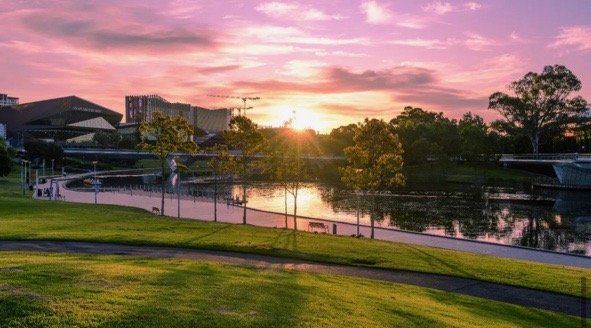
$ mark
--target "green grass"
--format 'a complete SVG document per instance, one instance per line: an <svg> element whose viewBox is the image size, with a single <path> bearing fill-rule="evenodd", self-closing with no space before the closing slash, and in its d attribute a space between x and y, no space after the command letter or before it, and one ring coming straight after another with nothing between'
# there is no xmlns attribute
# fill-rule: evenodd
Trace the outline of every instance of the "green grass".
<svg viewBox="0 0 591 328"><path fill-rule="evenodd" d="M429 289L362 279L264 268L236 266L186 260L150 259L134 257L77 255L5 252L0 259L0 327L198 327L445 327L578 327L580 321L576 317Z"/></svg>
<svg viewBox="0 0 591 328"><path fill-rule="evenodd" d="M0 240L58 240L107 242L138 245L153 245L236 251L343 264L360 264L389 269L397 269L445 274L558 292L573 295L578 295L581 276L591 277L591 270L521 261L413 245L373 240L356 239L342 236L321 235L250 226L161 218L138 209L114 206L37 201L19 196L14 174L10 179L0 180Z"/></svg>

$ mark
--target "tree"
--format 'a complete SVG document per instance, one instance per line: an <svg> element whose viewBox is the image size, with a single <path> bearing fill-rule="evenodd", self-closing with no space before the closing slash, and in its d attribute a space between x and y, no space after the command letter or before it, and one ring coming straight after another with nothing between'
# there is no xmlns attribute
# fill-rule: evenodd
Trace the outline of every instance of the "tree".
<svg viewBox="0 0 591 328"><path fill-rule="evenodd" d="M239 151L239 154L232 158L232 172L240 176L242 180L243 200L244 205L243 216L243 224L246 224L246 213L247 191L250 181L256 170L262 167L261 160L255 156L259 154L265 149L266 145L265 138L258 130L258 126L248 118L243 116L236 116L230 121L228 130L224 132L224 137L228 144L231 148Z"/></svg>
<svg viewBox="0 0 591 328"><path fill-rule="evenodd" d="M401 113L389 122L395 134L399 136L401 142L404 150L404 161L408 164L419 164L434 159L442 160L458 155L459 134L455 120L450 120L442 115L444 114L426 111L421 108L415 108L407 105Z"/></svg>
<svg viewBox="0 0 591 328"><path fill-rule="evenodd" d="M405 184L405 178L403 174L403 149L397 135L392 132L388 124L381 120L366 118L363 123L359 123L354 138L354 145L346 148L345 153L347 164L342 170L342 181L350 188L358 192L369 193L372 197L375 211L379 212L376 194L380 193ZM371 215L371 238L374 238L374 225L375 217Z"/></svg>
<svg viewBox="0 0 591 328"><path fill-rule="evenodd" d="M488 126L484 122L483 118L469 112L464 114L462 118L458 123L458 127L460 138L460 153L463 159L469 162L477 161L482 159L481 155L488 155L496 153L498 149L497 143L498 137L495 133L491 132Z"/></svg>
<svg viewBox="0 0 591 328"><path fill-rule="evenodd" d="M294 201L293 214L293 224L294 230L297 230L297 219L298 197L299 190L304 180L310 177L309 168L302 155L307 154L309 155L313 153L310 140L313 138L309 131L300 131L288 128L282 130L281 134L276 136L273 148L268 159L269 169L272 176L283 185L284 189L285 213L285 226L288 227L287 218L287 196L288 192L292 196Z"/></svg>
<svg viewBox="0 0 591 328"><path fill-rule="evenodd" d="M142 122L138 128L142 137L142 141L138 146L140 149L148 151L157 156L160 161L162 180L161 206L160 210L163 217L164 213L165 183L165 175L166 177L165 164L166 160L172 153L179 152L185 152L191 154L196 153L198 149L196 144L190 140L193 130L187 121L181 117L170 117L159 112L155 112L151 122Z"/></svg>
<svg viewBox="0 0 591 328"><path fill-rule="evenodd" d="M213 156L211 160L208 161L208 164L212 170L214 177L214 221L217 221L217 208L218 190L219 180L227 173L232 171L231 163L232 163L228 149L227 145L217 144L210 148L210 150Z"/></svg>
<svg viewBox="0 0 591 328"><path fill-rule="evenodd" d="M12 168L12 164L11 153L12 153L7 146L4 139L0 137L0 176L5 177L3 176L7 176L10 172Z"/></svg>
<svg viewBox="0 0 591 328"><path fill-rule="evenodd" d="M539 153L540 139L543 134L554 135L565 130L569 124L575 124L581 121L582 115L588 110L586 100L579 96L568 98L572 93L581 89L581 81L568 69L563 65L545 66L542 73L529 72L520 80L512 82L509 87L516 95L512 96L501 92L495 92L489 98L489 108L497 111L503 116L504 120L498 124L499 128L513 135L523 135L529 138L533 153Z"/></svg>
<svg viewBox="0 0 591 328"><path fill-rule="evenodd" d="M24 144L27 159L34 162L38 162L44 160L47 162L54 160L58 163L62 163L64 151L62 147L54 143L50 143L42 141L32 141Z"/></svg>

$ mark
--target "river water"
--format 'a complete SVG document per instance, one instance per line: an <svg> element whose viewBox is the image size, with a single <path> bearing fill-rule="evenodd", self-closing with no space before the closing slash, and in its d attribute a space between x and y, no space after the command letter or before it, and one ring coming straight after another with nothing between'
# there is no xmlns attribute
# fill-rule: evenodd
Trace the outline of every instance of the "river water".
<svg viewBox="0 0 591 328"><path fill-rule="evenodd" d="M369 225L373 216L376 227L392 228L457 238L472 239L502 244L517 245L591 256L591 193L578 191L563 191L533 188L529 183L489 181L482 184L464 184L441 181L420 181L408 183L406 187L387 195L374 196L364 195L353 195L349 192L326 184L310 183L302 185L298 195L298 216L326 219L355 223L359 212L360 223ZM281 213L285 211L284 189L281 185L269 183L255 183L248 190L248 207ZM143 188L155 188L156 184L145 177L125 178L102 178L104 187L119 187L132 185ZM202 197L212 197L214 185L205 183L184 183L181 192ZM227 184L220 188L220 198L241 197L242 191L239 185ZM288 193L288 213L293 213L293 197Z"/></svg>

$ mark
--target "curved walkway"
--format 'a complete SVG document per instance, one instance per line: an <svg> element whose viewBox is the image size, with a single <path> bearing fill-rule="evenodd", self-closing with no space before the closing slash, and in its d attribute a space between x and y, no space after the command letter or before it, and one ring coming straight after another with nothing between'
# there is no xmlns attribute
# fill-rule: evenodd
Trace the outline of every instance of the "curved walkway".
<svg viewBox="0 0 591 328"><path fill-rule="evenodd" d="M29 251L44 252L139 256L163 258L176 258L218 262L222 263L319 273L333 274L413 285L478 297L493 300L546 310L554 311L576 316L580 315L582 310L581 299L577 297L506 285L480 281L472 279L425 273L379 269L359 266L349 266L333 264L324 264L308 261L290 259L242 253L166 247L136 246L102 243L48 241L0 241L0 251Z"/></svg>
<svg viewBox="0 0 591 328"><path fill-rule="evenodd" d="M555 252L525 247L454 238L393 229L375 227L375 238L389 241L448 249L460 251L550 264L570 266L584 268L591 268L591 257L573 254ZM150 211L155 207L160 208L160 194L141 191L115 192L101 192L96 195L91 192L82 192L69 189L65 187L67 181L91 175L85 174L63 177L54 180L60 185L60 192L64 201L79 203L95 203L106 204L137 207ZM166 195L165 215L175 217L179 214L183 218L213 221L213 201L191 198L182 198L178 202L175 195ZM256 209L247 208L249 224L265 227L285 227L285 215ZM357 228L355 224L315 218L298 217L298 230L306 230L309 222L323 222L328 230L336 229L338 235L353 235L357 233ZM218 203L217 207L219 222L232 223L242 223L242 207ZM360 225L360 232L366 236L370 236L370 227L366 225ZM50 184L41 184L38 188L47 188ZM291 217L288 221L288 227L293 228ZM103 174L108 172L99 172Z"/></svg>

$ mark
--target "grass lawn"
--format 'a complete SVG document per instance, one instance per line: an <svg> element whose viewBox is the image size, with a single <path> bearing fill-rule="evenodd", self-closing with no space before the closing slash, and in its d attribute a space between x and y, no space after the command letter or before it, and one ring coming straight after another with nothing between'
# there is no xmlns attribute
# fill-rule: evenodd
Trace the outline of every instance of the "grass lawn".
<svg viewBox="0 0 591 328"><path fill-rule="evenodd" d="M141 245L153 245L236 251L346 264L362 264L383 268L408 270L437 273L466 277L576 295L580 290L579 282L582 276L591 277L591 270L534 263L412 245L373 240L363 240L340 236L320 235L250 226L161 218L138 209L103 205L73 204L57 202L37 201L19 195L17 177L14 173L9 179L0 180L0 240L62 240L108 242Z"/></svg>
<svg viewBox="0 0 591 328"><path fill-rule="evenodd" d="M0 327L198 327L404 327L579 327L580 318L423 288L347 277L278 270L171 259L150 259L133 257L51 254L7 252L0 259Z"/></svg>

